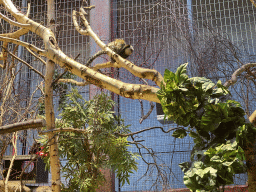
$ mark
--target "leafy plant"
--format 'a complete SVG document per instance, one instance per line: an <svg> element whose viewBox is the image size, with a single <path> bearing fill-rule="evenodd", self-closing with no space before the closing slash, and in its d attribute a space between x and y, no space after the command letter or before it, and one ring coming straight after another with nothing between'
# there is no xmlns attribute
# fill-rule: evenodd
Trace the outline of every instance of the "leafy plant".
<svg viewBox="0 0 256 192"><path fill-rule="evenodd" d="M191 162L186 162L179 164L185 173L184 180L185 183L192 191L206 189L211 191L218 190L219 186L233 183L232 176L237 173L246 172L245 168L243 164L244 156L243 150L253 139L256 135L256 129L251 125L245 123L245 113L240 104L236 101L228 99L230 94L227 88L222 85L220 79L215 85L211 80L204 77L195 77L189 78L186 72L187 63L177 68L176 74L166 69L164 75L165 87L162 83L158 96L165 114L165 117L187 128L174 131L173 136L177 138L184 138L187 134L193 138L195 144L191 156ZM236 169L234 165L238 166ZM236 138L237 142L233 139Z"/></svg>
<svg viewBox="0 0 256 192"><path fill-rule="evenodd" d="M188 187L193 191L199 190L214 191L219 191L219 186L223 186L229 184L233 184L233 175L238 173L242 173L246 171L246 168L243 162L244 160L244 153L241 147L238 146L236 141L232 143L228 140L226 143L219 146L215 148L210 148L204 152L204 158L196 161L189 165L188 163L182 163L179 165L184 172L184 184Z"/></svg>
<svg viewBox="0 0 256 192"><path fill-rule="evenodd" d="M104 180L104 175L102 174L102 170L107 168L112 169L115 171L122 184L129 181L129 175L135 170L137 170L136 155L128 151L128 146L127 137L118 137L116 133L129 133L129 126L125 126L124 120L119 117L115 116L112 110L114 103L107 95L103 93L95 96L92 100L88 101L84 100L77 90L73 89L68 95L69 101L63 108L61 115L61 119L57 120L56 127L62 128L69 127L84 130L81 132L60 132L59 137L59 153L61 158L67 159L67 162L63 166L62 170L66 179L69 183L68 188L63 188L63 191L72 191L76 190L81 191L87 191L92 192L102 184ZM43 136L40 141L44 143L48 141ZM44 162L48 162L48 157L46 157Z"/></svg>

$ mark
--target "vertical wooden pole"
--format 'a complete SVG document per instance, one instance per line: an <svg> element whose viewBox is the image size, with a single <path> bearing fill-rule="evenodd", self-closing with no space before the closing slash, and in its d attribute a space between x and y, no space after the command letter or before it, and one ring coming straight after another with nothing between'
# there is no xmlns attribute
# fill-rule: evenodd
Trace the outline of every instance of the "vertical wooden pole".
<svg viewBox="0 0 256 192"><path fill-rule="evenodd" d="M53 89L52 85L54 72L55 68L55 64L50 60L47 60L46 66L45 85L45 105L46 123L46 127L49 131L50 130L55 128L55 117L54 113L53 96ZM51 182L52 186L52 191L56 192L60 192L61 191L60 170L60 164L58 152L57 138L54 134L50 132L48 135L48 138L51 139L49 143L50 147L49 146L50 162L50 166L52 178ZM55 4L54 0L47 0L47 18L48 26L54 33L55 31Z"/></svg>

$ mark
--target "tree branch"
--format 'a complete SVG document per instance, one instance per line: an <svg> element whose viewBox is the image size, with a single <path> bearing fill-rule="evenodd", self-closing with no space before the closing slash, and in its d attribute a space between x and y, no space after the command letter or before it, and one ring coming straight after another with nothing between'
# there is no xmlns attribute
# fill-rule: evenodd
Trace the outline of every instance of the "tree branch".
<svg viewBox="0 0 256 192"><path fill-rule="evenodd" d="M38 56L28 48L26 47L25 47L27 51L39 60L45 65L46 65L46 63L43 59Z"/></svg>
<svg viewBox="0 0 256 192"><path fill-rule="evenodd" d="M79 15L83 23L86 28L86 32L83 32L87 35L91 36L101 49L102 49L107 52L107 53L110 57L115 59L117 64L120 67L122 67L126 69L134 75L138 77L143 78L149 79L153 81L160 87L162 81L165 85L162 75L157 71L152 69L147 69L139 67L135 65L129 61L123 58L116 53L111 49L104 43L100 40L98 36L94 33L85 17L83 13L79 12L73 11L73 22L75 18L76 20L76 15Z"/></svg>
<svg viewBox="0 0 256 192"><path fill-rule="evenodd" d="M63 73L56 78L52 83L52 86L59 81L59 79L63 77L66 73L68 71L66 68ZM74 60L78 60L77 59L80 55L80 53L78 54L77 55L74 59ZM80 86L80 85L79 84L79 86ZM81 86L82 86L82 85L81 84Z"/></svg>
<svg viewBox="0 0 256 192"><path fill-rule="evenodd" d="M1 41L11 42L29 48L40 55L44 56L51 60L57 64L61 67L67 69L74 74L80 77L88 82L97 86L101 88L106 89L112 92L127 98L136 99L140 99L147 100L155 102L160 102L156 94L159 89L155 87L147 85L133 84L129 83L125 83L121 81L107 76L85 66L75 61L62 52L58 46L54 34L51 30L36 22L30 19L23 14L15 7L11 1L3 0L1 2L5 7L8 12L20 23L27 24L31 24L30 31L36 34L42 38L44 43L45 50L42 50L30 44L11 38L0 36ZM105 45L92 31L89 24L85 27L90 31L90 35L103 50L107 51L108 55L115 59L120 66L126 68L135 75L144 78L150 79L156 82L159 87L163 79L160 73L155 70L149 69L145 69L141 68L122 58ZM85 19L82 14L82 12L80 17ZM86 20L84 22L88 23Z"/></svg>
<svg viewBox="0 0 256 192"><path fill-rule="evenodd" d="M161 131L165 133L169 133L169 132L174 130L183 128L184 129L183 127L170 128L169 130L165 131L163 127L160 127L156 126L154 127L150 127L139 131L127 134L123 134L119 133L116 132L115 134L119 136L124 137L130 136L144 132L149 130L156 129L160 129L163 130Z"/></svg>
<svg viewBox="0 0 256 192"><path fill-rule="evenodd" d="M59 79L58 82L68 83L72 83L78 86L84 86L89 84L91 83L85 82L79 82L73 79Z"/></svg>
<svg viewBox="0 0 256 192"><path fill-rule="evenodd" d="M120 68L120 64L119 66L116 62L112 62L110 61L105 63L99 64L97 64L94 66L90 68L96 71L100 69L113 67L116 68Z"/></svg>
<svg viewBox="0 0 256 192"><path fill-rule="evenodd" d="M12 43L23 46L24 47L26 47L32 50L37 53L42 55L45 56L46 52L47 51L41 50L43 49L37 48L37 47L33 45L19 40L12 38L5 37L1 35L0 36L0 40L5 42Z"/></svg>
<svg viewBox="0 0 256 192"><path fill-rule="evenodd" d="M247 69L251 67L255 67L256 65L256 63L249 63L247 64L246 64L242 66L238 69L232 74L231 79L226 82L225 82L224 86L228 88L230 86L236 83L237 81L238 76L242 75L240 74L242 73L247 70Z"/></svg>
<svg viewBox="0 0 256 192"><path fill-rule="evenodd" d="M44 79L45 78L43 74L34 68L29 64L15 55L14 54L10 52L6 49L3 47L2 47L6 52L16 59L24 64L28 67L33 71L39 75Z"/></svg>
<svg viewBox="0 0 256 192"><path fill-rule="evenodd" d="M0 134L3 134L10 133L22 130L33 129L38 128L45 127L45 120L43 119L37 119L35 120L30 120L17 123L7 125L3 126L0 127Z"/></svg>
<svg viewBox="0 0 256 192"><path fill-rule="evenodd" d="M22 28L26 28L30 27L30 24L22 24L12 20L1 13L0 14L0 18L1 18L12 25Z"/></svg>
<svg viewBox="0 0 256 192"><path fill-rule="evenodd" d="M11 159L7 174L6 178L5 179L5 191L8 192L8 182L10 174L11 173L15 158L16 158L17 154L17 132L16 132L14 133L13 134L12 139L12 143L14 150L14 154L12 155L12 159Z"/></svg>
<svg viewBox="0 0 256 192"><path fill-rule="evenodd" d="M148 117L152 112L154 108L155 105L154 104L151 100L150 103L150 108L146 115L144 115L143 103L140 99L139 101L141 104L141 116L142 116L139 122L141 124L144 120L148 118Z"/></svg>

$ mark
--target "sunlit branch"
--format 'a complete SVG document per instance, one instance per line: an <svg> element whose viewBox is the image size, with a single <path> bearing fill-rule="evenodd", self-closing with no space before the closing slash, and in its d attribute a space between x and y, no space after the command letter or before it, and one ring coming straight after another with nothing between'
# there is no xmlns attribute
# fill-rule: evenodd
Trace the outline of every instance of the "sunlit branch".
<svg viewBox="0 0 256 192"><path fill-rule="evenodd" d="M26 50L39 60L45 65L46 65L46 63L42 58L38 56L28 48L26 46Z"/></svg>
<svg viewBox="0 0 256 192"><path fill-rule="evenodd" d="M0 35L0 41L2 41L16 44L21 46L26 47L30 49L39 54L43 55L45 54L45 50L40 49L33 45L19 40L12 38L4 37Z"/></svg>
<svg viewBox="0 0 256 192"><path fill-rule="evenodd" d="M112 67L116 68L120 68L120 64L119 66L116 62L113 62L109 61L109 62L98 64L94 65L96 66L90 67L94 70L97 71L99 69L108 68Z"/></svg>
<svg viewBox="0 0 256 192"><path fill-rule="evenodd" d="M30 24L22 24L12 20L1 13L0 14L0 18L1 18L12 25L22 28L26 28L30 27Z"/></svg>
<svg viewBox="0 0 256 192"><path fill-rule="evenodd" d="M76 16L78 13L83 23L86 28L86 35L88 35L93 38L97 45L102 49L107 52L107 53L110 57L115 59L118 66L126 69L134 75L138 77L143 78L149 79L153 81L160 87L161 83L165 84L162 76L158 71L151 69L147 69L139 67L135 65L131 62L123 58L117 54L104 43L100 40L98 36L94 33L85 17L83 13L79 12L73 11L73 20L76 19Z"/></svg>
<svg viewBox="0 0 256 192"><path fill-rule="evenodd" d="M59 79L58 82L69 83L76 84L74 85L80 86L84 86L89 84L91 83L85 82L79 82L73 79Z"/></svg>

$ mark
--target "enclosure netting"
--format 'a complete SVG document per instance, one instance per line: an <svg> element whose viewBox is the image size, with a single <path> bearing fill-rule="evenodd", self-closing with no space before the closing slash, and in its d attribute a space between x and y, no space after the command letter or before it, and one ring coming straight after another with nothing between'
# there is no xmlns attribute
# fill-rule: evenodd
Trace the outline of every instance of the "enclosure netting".
<svg viewBox="0 0 256 192"><path fill-rule="evenodd" d="M116 0L112 5L113 15L113 29L112 38L123 38L135 47L134 55L129 59L134 62L137 66L156 69L162 73L167 68L173 71L181 64L187 62L189 63L189 74L192 76L205 76L212 79L215 82L220 79L224 82L229 79L234 71L243 64L254 61L255 57L255 9L249 1L235 1L231 0L225 1L212 0L182 1L172 1L168 0L154 1L131 0L127 1ZM185 161L189 161L190 151L193 145L191 139L176 140L169 134L165 134L158 130L154 130L139 135L138 140L146 140L142 143L148 147L153 149L158 156L157 162L162 165L163 173L156 169L152 163L150 166L151 170L145 174L147 166L143 161L139 161L139 171L135 174L131 176L132 180L131 185L126 185L121 187L121 191L143 190L159 190L165 188L177 188L184 187L182 180L183 176L178 164ZM136 131L149 127L156 126L160 126L156 119L156 113L155 109L146 121L139 125L139 120L141 116L139 101L135 101L119 97L119 104L120 112L131 125L131 130ZM255 99L253 95L255 88L254 82L250 82L243 76L238 83L231 90L233 98L240 101L249 115L255 109ZM144 83L140 79L129 74L126 70L120 69L118 76L122 81L138 83ZM237 175L235 179L235 184L245 184L248 176L244 175ZM149 162L155 163L148 152L144 149L143 155ZM162 126L167 130L171 127L175 127L175 123ZM149 102L143 102L145 111L149 110ZM137 151L136 147L132 146L131 151ZM151 81L147 83L153 85Z"/></svg>
<svg viewBox="0 0 256 192"><path fill-rule="evenodd" d="M256 44L255 39L255 9L249 0L198 0L194 1L166 0L113 0L110 4L110 26L111 36L103 41L109 42L117 38L122 38L134 47L134 54L128 58L138 66L157 70L163 74L166 67L174 72L181 63L189 62L189 74L195 76L205 76L215 81L221 79L224 83L238 67L245 63L254 61ZM159 129L154 129L149 131L138 134L134 139L141 140L141 144L149 149L138 149L134 144L129 148L133 152L140 152L143 158L138 159L138 171L131 175L129 184L121 186L116 178L116 191L144 191L149 190L158 191L165 189L186 187L183 183L183 174L178 164L189 160L193 142L189 137L182 140L173 138L172 132L164 133ZM74 29L71 15L73 10L80 10L81 0L58 0L56 4L56 35L60 48L69 56L73 58L80 54L77 61L85 63L89 57L90 51L89 38L81 35ZM147 119L140 123L141 116L141 101L128 99L112 94L113 98L116 102L115 112L121 115L130 126L132 132L155 126L162 126L166 131L177 126L174 124L162 124L157 121L156 106ZM243 76L231 90L233 98L239 100L249 115L255 108L255 100L254 96L255 84ZM29 97L40 84L42 80L39 76L22 64L18 64L22 71L21 75L18 79L21 98L27 101ZM46 0L32 1L30 18L46 26ZM37 131L30 130L19 133L20 137L19 146L19 155L27 154L37 135ZM125 82L146 84L143 80L132 75L124 69L112 69L110 75ZM45 66L41 64L24 49L19 48L19 56L44 74ZM42 40L34 34L22 37L25 41L43 48ZM89 100L90 86L77 87L85 98ZM246 175L237 175L234 184L245 184L247 179ZM142 100L144 115L150 108L150 103ZM1 21L0 31L6 33L9 29L5 22ZM14 2L20 7L26 7L26 0ZM33 96L35 100L39 98L41 93L37 91ZM12 155L11 146L7 151L6 155ZM98 17L89 19L92 22L97 22ZM156 86L150 81L146 81L149 85ZM56 110L59 101L55 98ZM63 70L57 68L58 74ZM5 70L0 70L1 76Z"/></svg>

